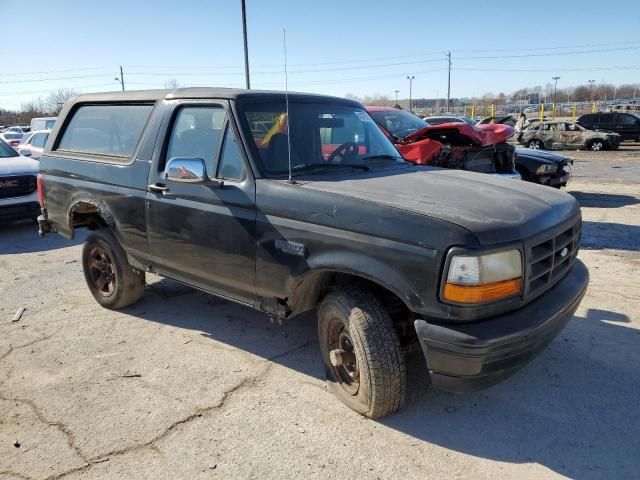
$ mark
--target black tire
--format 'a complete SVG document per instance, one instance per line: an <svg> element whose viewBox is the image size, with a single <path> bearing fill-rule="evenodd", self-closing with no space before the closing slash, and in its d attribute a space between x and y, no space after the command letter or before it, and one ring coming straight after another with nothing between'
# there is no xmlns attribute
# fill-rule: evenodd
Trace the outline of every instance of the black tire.
<svg viewBox="0 0 640 480"><path fill-rule="evenodd" d="M124 251L111 231L107 229L100 229L90 234L84 245L82 255L82 264L86 283L95 300L105 308L114 309L123 308L136 302L144 294L145 280L145 272L132 268L128 263Z"/></svg>
<svg viewBox="0 0 640 480"><path fill-rule="evenodd" d="M538 149L544 149L544 145L543 142L537 139L533 139L528 142L527 147L531 149L537 150Z"/></svg>
<svg viewBox="0 0 640 480"><path fill-rule="evenodd" d="M373 294L364 289L349 287L334 291L326 295L318 307L318 326L321 354L326 367L329 388L339 399L353 410L369 418L376 418L392 414L403 405L406 393L406 374L404 358L399 339L389 314ZM352 341L351 358L355 357L355 363L336 366L332 363L332 351L345 352L340 347L347 345ZM336 328L342 328L336 342Z"/></svg>
<svg viewBox="0 0 640 480"><path fill-rule="evenodd" d="M591 151L602 151L606 149L606 142L602 140L596 139L592 140L590 140L587 145L587 149Z"/></svg>

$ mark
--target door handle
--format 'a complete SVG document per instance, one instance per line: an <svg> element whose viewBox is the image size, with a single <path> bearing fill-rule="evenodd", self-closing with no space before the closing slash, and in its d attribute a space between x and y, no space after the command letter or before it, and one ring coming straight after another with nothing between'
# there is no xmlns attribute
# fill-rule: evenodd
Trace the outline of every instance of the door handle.
<svg viewBox="0 0 640 480"><path fill-rule="evenodd" d="M159 184L150 184L149 186L148 184L148 189L153 192L160 193L164 193L168 191L169 190L166 186Z"/></svg>

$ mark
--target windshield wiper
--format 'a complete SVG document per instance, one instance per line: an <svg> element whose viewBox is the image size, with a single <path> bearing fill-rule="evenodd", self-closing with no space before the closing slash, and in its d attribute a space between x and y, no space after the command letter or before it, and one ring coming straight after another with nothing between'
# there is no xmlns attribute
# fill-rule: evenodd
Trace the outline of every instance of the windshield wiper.
<svg viewBox="0 0 640 480"><path fill-rule="evenodd" d="M365 171L369 171L371 169L367 166L362 164L340 163L328 163L326 164L314 164L300 165L295 167L294 166L292 170L296 172L319 172L325 170L339 168L348 168L357 169Z"/></svg>
<svg viewBox="0 0 640 480"><path fill-rule="evenodd" d="M364 157L363 156L362 160L376 160L380 159L381 160L403 160L404 162L404 158L397 156L387 154L383 154L381 155L375 155Z"/></svg>

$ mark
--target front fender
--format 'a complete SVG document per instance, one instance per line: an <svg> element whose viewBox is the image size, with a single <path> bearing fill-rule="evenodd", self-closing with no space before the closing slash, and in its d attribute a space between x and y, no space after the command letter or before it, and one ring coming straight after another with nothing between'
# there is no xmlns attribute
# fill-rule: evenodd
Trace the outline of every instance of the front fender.
<svg viewBox="0 0 640 480"><path fill-rule="evenodd" d="M407 267L400 257L396 257L400 260L393 265L368 254L351 251L329 250L310 256L307 260L305 270L299 272L291 277L288 302L293 315L314 308L322 293L337 274L346 274L372 282L393 293L404 302L408 309L417 312L423 311L425 307L424 296L427 275L426 268L422 271ZM412 256L405 254L403 258L407 259ZM425 249L421 253L424 259ZM412 249L419 247L406 246Z"/></svg>

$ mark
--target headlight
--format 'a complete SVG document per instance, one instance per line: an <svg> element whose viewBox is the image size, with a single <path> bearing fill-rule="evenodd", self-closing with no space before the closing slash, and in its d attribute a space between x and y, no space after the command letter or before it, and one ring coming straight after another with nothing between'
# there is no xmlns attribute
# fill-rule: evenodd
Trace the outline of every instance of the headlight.
<svg viewBox="0 0 640 480"><path fill-rule="evenodd" d="M543 164L538 167L536 171L537 175L551 174L555 173L558 169L557 165L551 164Z"/></svg>
<svg viewBox="0 0 640 480"><path fill-rule="evenodd" d="M443 290L443 299L450 302L472 304L496 301L519 294L522 286L522 258L519 250L511 250L502 252L480 255L472 255L464 253L452 255Z"/></svg>

